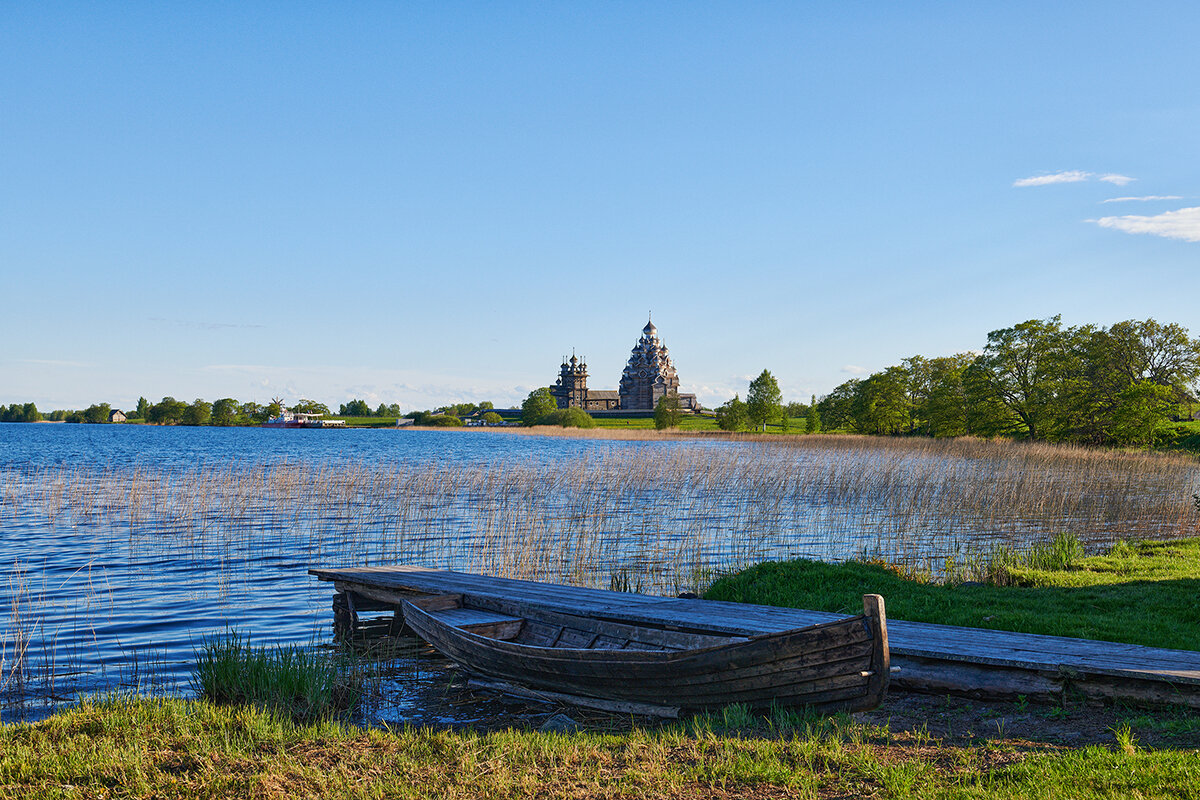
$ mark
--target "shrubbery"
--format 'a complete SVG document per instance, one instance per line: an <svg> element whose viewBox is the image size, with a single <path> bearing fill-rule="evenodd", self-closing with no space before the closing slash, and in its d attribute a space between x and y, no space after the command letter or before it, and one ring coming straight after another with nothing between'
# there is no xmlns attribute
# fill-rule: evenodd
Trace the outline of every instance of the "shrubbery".
<svg viewBox="0 0 1200 800"><path fill-rule="evenodd" d="M580 408L568 408L566 409L558 409L537 419L536 425L555 425L563 427L590 428L596 427L596 420Z"/></svg>

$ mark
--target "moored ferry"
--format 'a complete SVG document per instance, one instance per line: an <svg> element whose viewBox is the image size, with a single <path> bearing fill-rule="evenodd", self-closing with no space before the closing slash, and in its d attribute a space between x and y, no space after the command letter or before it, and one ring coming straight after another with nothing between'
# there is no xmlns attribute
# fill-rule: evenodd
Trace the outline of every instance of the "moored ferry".
<svg viewBox="0 0 1200 800"><path fill-rule="evenodd" d="M322 419L322 414L295 412L283 408L279 415L269 418L266 422L262 423L262 427L283 428L340 428L345 427L345 420Z"/></svg>

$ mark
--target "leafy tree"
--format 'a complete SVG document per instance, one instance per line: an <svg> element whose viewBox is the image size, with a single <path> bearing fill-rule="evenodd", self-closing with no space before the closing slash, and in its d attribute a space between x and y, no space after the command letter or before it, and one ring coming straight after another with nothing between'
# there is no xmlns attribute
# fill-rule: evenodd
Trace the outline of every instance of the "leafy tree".
<svg viewBox="0 0 1200 800"><path fill-rule="evenodd" d="M375 416L382 417L401 417L401 412L399 404L385 404L381 403L375 412Z"/></svg>
<svg viewBox="0 0 1200 800"><path fill-rule="evenodd" d="M254 401L242 402L238 410L238 415L246 420L263 421L267 420L267 408Z"/></svg>
<svg viewBox="0 0 1200 800"><path fill-rule="evenodd" d="M1056 432L1056 424L1063 416L1063 399L1072 387L1067 383L1075 377L1070 367L1075 359L1072 346L1079 333L1073 329L1063 329L1060 315L1046 320L1030 320L1011 327L990 332L980 364L991 395L1015 414L1031 439L1046 439Z"/></svg>
<svg viewBox="0 0 1200 800"><path fill-rule="evenodd" d="M683 414L678 395L673 393L660 398L656 406L654 419L656 429L661 430L678 427L682 420Z"/></svg>
<svg viewBox="0 0 1200 800"><path fill-rule="evenodd" d="M210 424L216 426L231 426L236 424L239 411L239 405L237 400L232 398L223 398L212 403L211 412Z"/></svg>
<svg viewBox="0 0 1200 800"><path fill-rule="evenodd" d="M484 401L478 404L479 409L484 411L493 410L495 405L490 401Z"/></svg>
<svg viewBox="0 0 1200 800"><path fill-rule="evenodd" d="M968 433L966 396L963 381L965 371L975 357L970 352L948 357L941 357L924 360L919 371L913 374L912 382L921 386L920 390L912 388L914 431L936 437L962 436Z"/></svg>
<svg viewBox="0 0 1200 800"><path fill-rule="evenodd" d="M502 423L503 421L502 417L497 413L493 411L488 411L483 414L482 419L486 424L493 425Z"/></svg>
<svg viewBox="0 0 1200 800"><path fill-rule="evenodd" d="M160 402L153 405L147 412L146 418L148 422L164 425L172 425L179 424L188 405L170 396L166 396Z"/></svg>
<svg viewBox="0 0 1200 800"><path fill-rule="evenodd" d="M1113 439L1117 444L1147 445L1151 443L1158 425L1167 418L1174 400L1174 393L1171 387L1158 384L1148 380L1143 380L1132 384L1123 391L1115 413L1111 433Z"/></svg>
<svg viewBox="0 0 1200 800"><path fill-rule="evenodd" d="M851 411L854 428L858 433L879 434L897 434L910 427L908 375L902 367L890 367L883 372L874 374L857 384L851 405Z"/></svg>
<svg viewBox="0 0 1200 800"><path fill-rule="evenodd" d="M139 419L146 419L150 406L150 404L144 396L139 398L135 411L133 412L133 416Z"/></svg>
<svg viewBox="0 0 1200 800"><path fill-rule="evenodd" d="M107 403L90 405L83 413L83 418L84 422L93 424L102 423L108 423L111 410L111 406Z"/></svg>
<svg viewBox="0 0 1200 800"><path fill-rule="evenodd" d="M315 401L302 398L297 404L289 409L295 413L303 413L323 415L329 415L331 412L327 405Z"/></svg>
<svg viewBox="0 0 1200 800"><path fill-rule="evenodd" d="M860 379L855 378L847 381L837 387L829 394L823 397L818 404L819 413L823 430L832 431L852 427L853 421L852 406Z"/></svg>
<svg viewBox="0 0 1200 800"><path fill-rule="evenodd" d="M541 419L557 409L557 404L548 387L543 387L531 391L522 404L522 412L521 417L523 425L528 426L538 425Z"/></svg>
<svg viewBox="0 0 1200 800"><path fill-rule="evenodd" d="M458 416L442 414L440 415L430 415L422 424L441 427L460 427L465 426L463 422Z"/></svg>
<svg viewBox="0 0 1200 800"><path fill-rule="evenodd" d="M1195 382L1200 375L1200 339L1191 338L1186 329L1175 323L1163 325L1151 318L1145 321L1129 320L1117 323L1104 332L1111 344L1112 367L1123 374L1130 384L1145 382L1176 389L1180 394L1186 394L1187 387Z"/></svg>
<svg viewBox="0 0 1200 800"><path fill-rule="evenodd" d="M339 409L339 415L343 416L364 417L371 416L371 409L364 399L354 399L348 403L342 404Z"/></svg>
<svg viewBox="0 0 1200 800"><path fill-rule="evenodd" d="M819 408L814 394L807 409L805 433L813 434L821 432L821 417Z"/></svg>
<svg viewBox="0 0 1200 800"><path fill-rule="evenodd" d="M0 421L5 422L39 422L43 417L33 402L22 404L13 403L6 408L0 406Z"/></svg>
<svg viewBox="0 0 1200 800"><path fill-rule="evenodd" d="M987 437L1004 436L1017 433L1021 426L1021 421L1008 405L1002 402L993 389L993 381L989 368L985 365L983 356L978 356L963 372L962 380L966 431L968 435Z"/></svg>
<svg viewBox="0 0 1200 800"><path fill-rule="evenodd" d="M211 418L212 404L198 398L191 404L186 406L182 415L181 420L182 424L190 426L199 426L208 424Z"/></svg>
<svg viewBox="0 0 1200 800"><path fill-rule="evenodd" d="M715 410L717 422L720 429L728 431L739 431L746 427L749 419L746 404L735 394L734 398L726 402Z"/></svg>
<svg viewBox="0 0 1200 800"><path fill-rule="evenodd" d="M777 420L782 412L782 396L777 381L768 370L764 369L762 373L750 383L746 404L748 418L757 425L761 425L764 431L767 423Z"/></svg>

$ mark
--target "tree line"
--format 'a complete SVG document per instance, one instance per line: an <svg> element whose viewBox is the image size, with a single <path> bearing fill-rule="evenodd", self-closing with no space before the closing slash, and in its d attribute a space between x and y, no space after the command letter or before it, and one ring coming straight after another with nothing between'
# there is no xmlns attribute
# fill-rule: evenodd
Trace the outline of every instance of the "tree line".
<svg viewBox="0 0 1200 800"><path fill-rule="evenodd" d="M190 403L168 396L156 403L151 403L144 397L140 397L135 408L123 413L131 421L162 425L209 426L238 426L257 425L283 412L285 405L278 399L264 405L254 401L243 402L233 398L224 398L211 402L198 398ZM40 413L34 403L0 406L0 422L24 422L61 421L71 423L110 423L114 408L108 403L98 403L81 410L57 410L44 414ZM311 400L303 399L288 408L291 412L331 415L328 405ZM343 416L372 416L371 409L360 399L341 406L339 414ZM383 417L398 417L402 414L398 404L381 404L372 414ZM365 413L359 413L361 408L365 408Z"/></svg>
<svg viewBox="0 0 1200 800"><path fill-rule="evenodd" d="M1195 384L1200 374L1200 339L1192 338L1186 328L1175 323L1161 324L1153 319L1122 321L1105 328L1096 325L1064 326L1059 315L1045 320L1031 320L990 332L983 350L933 358L914 356L863 379L852 379L840 385L815 405L824 427L866 434L909 434L936 437L963 436L1011 436L1036 440L1110 446L1148 445L1163 422L1185 413L1196 400Z"/></svg>

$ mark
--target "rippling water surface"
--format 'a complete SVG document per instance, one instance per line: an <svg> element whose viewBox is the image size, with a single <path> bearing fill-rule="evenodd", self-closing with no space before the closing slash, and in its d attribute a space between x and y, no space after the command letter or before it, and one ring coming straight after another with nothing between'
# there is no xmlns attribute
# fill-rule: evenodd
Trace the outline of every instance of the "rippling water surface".
<svg viewBox="0 0 1200 800"><path fill-rule="evenodd" d="M623 441L474 431L347 430L0 424L0 717L36 717L84 693L118 689L187 693L194 650L204 639L234 628L259 644L327 645L331 640L331 587L308 576L309 567L404 563L668 594L701 588L715 573L765 559L800 556L837 560L868 552L892 560L936 564L971 547L1026 543L1066 530L1093 544L1131 536L1170 536L1196 533L1190 493L1200 489L1195 462L985 443L892 442L804 436L790 443L714 440ZM373 711L375 719L434 721L472 714L432 700L446 682L439 661L401 658L388 709Z"/></svg>
<svg viewBox="0 0 1200 800"><path fill-rule="evenodd" d="M550 469L624 449L652 450L673 445L463 432L375 430L302 430L128 426L0 424L0 701L0 716L39 716L79 694L117 688L187 692L194 649L205 638L232 629L251 635L255 643L322 643L331 640L331 587L307 575L310 566L412 561L445 565L446 537L409 542L413 551L383 551L371 545L389 515L359 516L365 498L322 502L321 478L347 468L401 470L409 475L467 467L504 472L507 464ZM142 481L221 479L265 468L314 481L276 508L273 497L249 497L233 516L229 507L178 509L172 486L147 487L158 494L150 507L131 508L127 497L114 504L111 497ZM444 675L409 663L410 693L427 693ZM460 515L447 505L432 517L440 531L461 526ZM412 698L398 697L397 708L414 712Z"/></svg>

